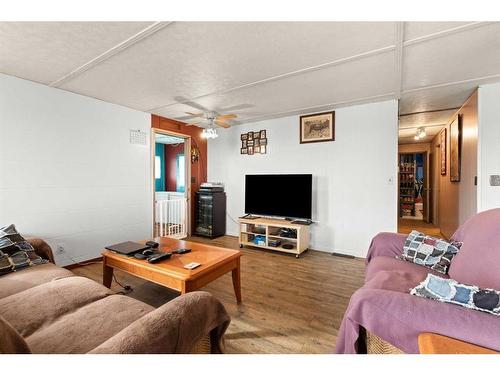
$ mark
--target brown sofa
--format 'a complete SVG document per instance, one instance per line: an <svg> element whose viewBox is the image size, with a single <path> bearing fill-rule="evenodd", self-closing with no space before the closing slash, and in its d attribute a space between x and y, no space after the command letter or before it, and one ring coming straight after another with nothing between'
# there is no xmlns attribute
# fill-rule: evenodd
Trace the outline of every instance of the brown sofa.
<svg viewBox="0 0 500 375"><path fill-rule="evenodd" d="M29 267L0 277L0 338L5 345L1 345L0 353L179 353L223 353L223 335L230 321L223 305L207 292L196 292L185 294L156 309L135 299L119 294L87 278L76 276L68 270L55 266L51 248L41 239L31 239L30 243L35 247L36 252L51 263Z"/></svg>

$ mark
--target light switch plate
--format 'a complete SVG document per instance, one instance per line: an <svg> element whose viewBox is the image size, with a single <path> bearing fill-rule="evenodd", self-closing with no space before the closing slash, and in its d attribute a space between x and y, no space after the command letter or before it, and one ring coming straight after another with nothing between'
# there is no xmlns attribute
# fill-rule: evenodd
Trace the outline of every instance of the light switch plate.
<svg viewBox="0 0 500 375"><path fill-rule="evenodd" d="M500 186L500 175L490 175L490 186Z"/></svg>

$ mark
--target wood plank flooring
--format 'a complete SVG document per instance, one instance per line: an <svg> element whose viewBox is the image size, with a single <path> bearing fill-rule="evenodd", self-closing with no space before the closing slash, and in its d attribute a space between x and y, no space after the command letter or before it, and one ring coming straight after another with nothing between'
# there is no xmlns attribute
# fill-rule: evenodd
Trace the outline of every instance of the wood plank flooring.
<svg viewBox="0 0 500 375"><path fill-rule="evenodd" d="M236 303L230 274L225 275L202 289L212 294L223 303L232 319L226 335L226 353L330 353L334 350L337 333L350 297L355 290L362 286L364 277L364 260L359 258L352 259L334 256L327 253L315 251L306 251L299 260L291 255L248 248L244 248L241 260L242 304ZM116 270L116 277L120 283L132 286L134 290L128 295L156 307L176 297L177 293L168 289L123 273ZM74 273L102 282L102 264L91 264L73 269ZM214 240L192 237L188 240L239 249L237 237L225 236ZM113 281L112 290L121 291L120 287Z"/></svg>
<svg viewBox="0 0 500 375"><path fill-rule="evenodd" d="M407 219L403 219L399 218L398 221L398 233L408 234L414 229L424 233L428 235L443 238L447 238L441 233L440 228L435 226L431 223L427 223L422 220Z"/></svg>

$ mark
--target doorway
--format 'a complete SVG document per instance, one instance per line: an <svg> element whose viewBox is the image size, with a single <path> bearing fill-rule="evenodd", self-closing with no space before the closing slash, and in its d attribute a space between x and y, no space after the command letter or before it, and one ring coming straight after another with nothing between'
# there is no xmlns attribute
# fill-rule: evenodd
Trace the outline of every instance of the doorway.
<svg viewBox="0 0 500 375"><path fill-rule="evenodd" d="M190 214L190 137L188 136L156 129L152 130L152 146L153 186L154 191L153 198L153 237L170 237L178 239L184 238L190 235L190 225L191 221Z"/></svg>
<svg viewBox="0 0 500 375"><path fill-rule="evenodd" d="M429 223L430 212L429 195L429 156L427 152L415 152L411 153L399 153L399 220L415 220Z"/></svg>

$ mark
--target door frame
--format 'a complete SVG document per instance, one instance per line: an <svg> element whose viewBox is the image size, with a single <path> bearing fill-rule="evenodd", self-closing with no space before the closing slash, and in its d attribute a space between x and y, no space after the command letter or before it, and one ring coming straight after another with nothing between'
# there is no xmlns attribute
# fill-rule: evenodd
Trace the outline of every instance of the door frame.
<svg viewBox="0 0 500 375"><path fill-rule="evenodd" d="M168 135L184 139L185 170L186 171L185 182L185 194L187 205L187 235L191 236L191 158L191 136L185 134L154 128L152 128L151 137L151 169L152 191L153 191L152 198L152 220L151 237L154 237L155 227L156 212L155 203L156 189L155 178L155 156L156 134L161 134Z"/></svg>

